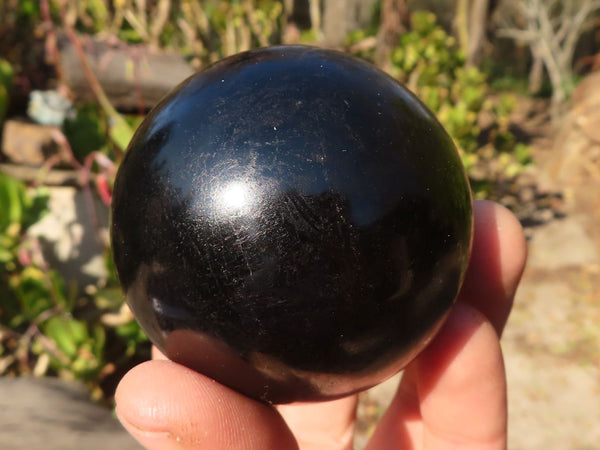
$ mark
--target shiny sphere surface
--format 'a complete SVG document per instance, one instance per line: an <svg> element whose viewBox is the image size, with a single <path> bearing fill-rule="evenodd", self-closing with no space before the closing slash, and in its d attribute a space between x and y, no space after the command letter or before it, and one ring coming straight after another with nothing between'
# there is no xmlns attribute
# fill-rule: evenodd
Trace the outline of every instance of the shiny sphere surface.
<svg viewBox="0 0 600 450"><path fill-rule="evenodd" d="M471 250L472 204L467 178L452 140L427 108L392 78L372 66L338 52L309 47L295 46L261 49L232 56L187 79L154 108L136 132L117 175L113 199L111 232L115 264L129 305L150 339L169 357L251 397L273 403L331 399L365 389L398 372L427 344L441 325L460 288Z"/></svg>

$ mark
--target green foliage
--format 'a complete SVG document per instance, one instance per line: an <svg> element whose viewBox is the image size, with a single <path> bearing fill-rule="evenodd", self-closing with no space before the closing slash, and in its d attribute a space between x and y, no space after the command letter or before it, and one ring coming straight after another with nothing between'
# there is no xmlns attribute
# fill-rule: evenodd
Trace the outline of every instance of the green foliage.
<svg viewBox="0 0 600 450"><path fill-rule="evenodd" d="M181 49L184 53L200 57L200 61L203 65L238 52L269 45L277 41L281 33L283 9L281 1L272 0L231 0L227 1L213 0L204 0L199 2L183 1L180 10L174 11L178 18L179 28L175 34L179 36L182 44Z"/></svg>
<svg viewBox="0 0 600 450"><path fill-rule="evenodd" d="M12 86L13 76L13 71L11 65L5 60L0 58L0 126L2 124L8 110L10 97L10 91Z"/></svg>
<svg viewBox="0 0 600 450"><path fill-rule="evenodd" d="M79 162L83 162L86 157L94 152L100 152L114 159L113 146L122 152L126 150L135 130L142 120L143 116L124 116L115 111L112 107L107 111L97 103L89 103L78 106L75 116L66 118L62 126L63 133L67 139L75 157Z"/></svg>
<svg viewBox="0 0 600 450"><path fill-rule="evenodd" d="M64 279L55 271L47 267L36 240L28 236L27 229L40 219L46 209L48 197L44 189L29 189L20 182L0 173L0 203L3 207L0 211L0 297L2 301L0 311L0 364L3 369L2 373L26 373L30 371L40 374L50 371L65 377L73 378L86 382L96 396L101 397L100 384L109 369L147 351L147 339L131 315L121 314L126 307L112 267L112 260L107 256L110 273L108 279L99 281L91 296L78 297L75 291L65 284Z"/></svg>
<svg viewBox="0 0 600 450"><path fill-rule="evenodd" d="M43 298L50 290L44 281L44 275L42 271L33 267L24 267L19 259L20 252L25 250L23 244L25 229L39 218L45 209L47 198L41 190L30 194L21 183L0 173L0 203L2 207L0 211L0 295L3 299L0 315L0 324L19 329L36 318L46 310Z"/></svg>
<svg viewBox="0 0 600 450"><path fill-rule="evenodd" d="M119 114L110 114L108 119L109 127L108 134L114 144L123 152L125 151L134 134L135 129L132 128L126 118Z"/></svg>
<svg viewBox="0 0 600 450"><path fill-rule="evenodd" d="M37 190L33 193L28 192L25 186L21 183L1 173L0 174L0 203L2 207L0 210L0 233L7 235L18 235L22 229L29 226L39 219L46 206L47 194L42 190Z"/></svg>
<svg viewBox="0 0 600 450"><path fill-rule="evenodd" d="M86 381L93 381L97 378L104 365L103 356L106 337L104 328L99 324L92 325L65 314L53 316L42 325L43 334L54 342L55 348L51 355L51 365L58 372L66 372L72 377Z"/></svg>
<svg viewBox="0 0 600 450"><path fill-rule="evenodd" d="M439 26L433 13L421 11L411 15L411 30L401 35L397 47L392 51L390 74L402 82L412 91L431 109L454 140L461 153L466 168L472 178L482 177L513 177L530 161L528 147L517 142L515 136L510 132L508 118L514 107L514 97L504 96L491 101L487 75L475 67L467 67L464 53L458 46L455 38L449 35ZM356 33L350 37L351 43L365 38L364 34ZM483 131L480 126L482 116L488 116L488 123ZM360 56L370 59L372 54L363 52ZM490 173L489 168L494 168L497 173Z"/></svg>
<svg viewBox="0 0 600 450"><path fill-rule="evenodd" d="M30 19L34 18L39 17L40 12L40 8L39 1L33 0L18 0L18 6L19 14L23 17Z"/></svg>
<svg viewBox="0 0 600 450"><path fill-rule="evenodd" d="M63 131L69 142L74 154L79 161L83 161L86 156L95 151L100 151L108 146L107 133L107 128L105 123L99 115L98 106L95 104L87 104L78 108L75 117L71 118L66 118L63 124Z"/></svg>
<svg viewBox="0 0 600 450"><path fill-rule="evenodd" d="M411 19L411 31L402 35L398 46L392 55L392 74L405 84L423 100L425 104L437 114L439 119L463 152L472 152L477 146L477 141L480 131L477 125L478 113L483 109L487 88L485 75L473 67L469 68L465 67L465 55L457 46L455 39L438 26L434 14L427 12L416 12Z"/></svg>
<svg viewBox="0 0 600 450"><path fill-rule="evenodd" d="M7 26L13 25L18 26L30 21L39 19L40 13L40 0L0 0L0 21L4 26L9 25Z"/></svg>
<svg viewBox="0 0 600 450"><path fill-rule="evenodd" d="M88 0L80 2L67 2L65 15L74 19L75 25L79 32L93 34L109 31L124 41L130 43L144 43L163 48L167 47L181 51L199 64L203 65L237 52L271 44L278 40L284 20L282 2L277 0L184 0L176 2L162 0L151 2L138 2L131 0ZM51 1L57 7L65 2Z"/></svg>
<svg viewBox="0 0 600 450"><path fill-rule="evenodd" d="M83 15L93 18L93 20L89 22L93 28L93 32L100 32L104 29L102 27L108 23L110 15L110 11L107 7L106 2L102 0L89 0L82 2L78 2L82 5L79 7L83 9ZM114 2L117 3L124 3L122 2Z"/></svg>

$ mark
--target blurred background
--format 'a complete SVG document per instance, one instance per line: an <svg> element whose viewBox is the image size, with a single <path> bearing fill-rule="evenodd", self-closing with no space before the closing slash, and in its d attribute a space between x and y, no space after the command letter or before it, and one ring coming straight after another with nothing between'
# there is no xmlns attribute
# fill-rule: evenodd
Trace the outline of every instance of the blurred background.
<svg viewBox="0 0 600 450"><path fill-rule="evenodd" d="M0 442L7 448L107 448L120 432L110 413L115 387L127 369L149 357L149 344L125 304L112 266L107 229L113 179L131 136L147 112L178 82L224 57L253 48L279 44L306 44L335 48L371 62L405 84L435 112L458 146L476 198L494 199L510 208L524 225L530 246L530 260L503 343L509 380L510 449L600 449L600 0L42 0L0 0L0 406L12 415L0 416ZM362 395L357 447L361 449L395 390L391 381ZM137 448L125 435L113 448Z"/></svg>

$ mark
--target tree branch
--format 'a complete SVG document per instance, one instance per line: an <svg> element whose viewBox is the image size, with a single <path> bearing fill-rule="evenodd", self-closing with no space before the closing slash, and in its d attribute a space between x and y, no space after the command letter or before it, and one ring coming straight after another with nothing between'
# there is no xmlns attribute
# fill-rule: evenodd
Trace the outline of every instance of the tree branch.
<svg viewBox="0 0 600 450"><path fill-rule="evenodd" d="M542 60L553 86L553 108L558 111L560 104L565 101L573 86L573 79L572 62L576 46L582 34L587 29L587 23L600 8L600 0L511 0L508 18L512 25L498 30L498 36L508 37L519 41L528 43L531 51L536 61Z"/></svg>
<svg viewBox="0 0 600 450"><path fill-rule="evenodd" d="M511 38L512 39L523 42L528 43L536 40L539 34L529 30L523 30L511 28L503 28L497 30L496 34L501 37Z"/></svg>

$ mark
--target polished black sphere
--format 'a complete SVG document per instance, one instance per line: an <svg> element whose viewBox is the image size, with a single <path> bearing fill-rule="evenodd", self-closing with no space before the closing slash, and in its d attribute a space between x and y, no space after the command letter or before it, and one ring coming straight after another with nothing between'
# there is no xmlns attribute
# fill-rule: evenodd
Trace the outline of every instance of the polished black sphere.
<svg viewBox="0 0 600 450"><path fill-rule="evenodd" d="M449 311L460 288L469 257L472 225L472 202L468 182L454 143L430 111L401 85L378 69L338 52L299 46L262 49L233 56L185 80L153 110L136 132L117 175L113 198L112 237L115 263L128 302L147 335L168 357L248 395L271 403L331 399L367 388L400 371L431 339Z"/></svg>

